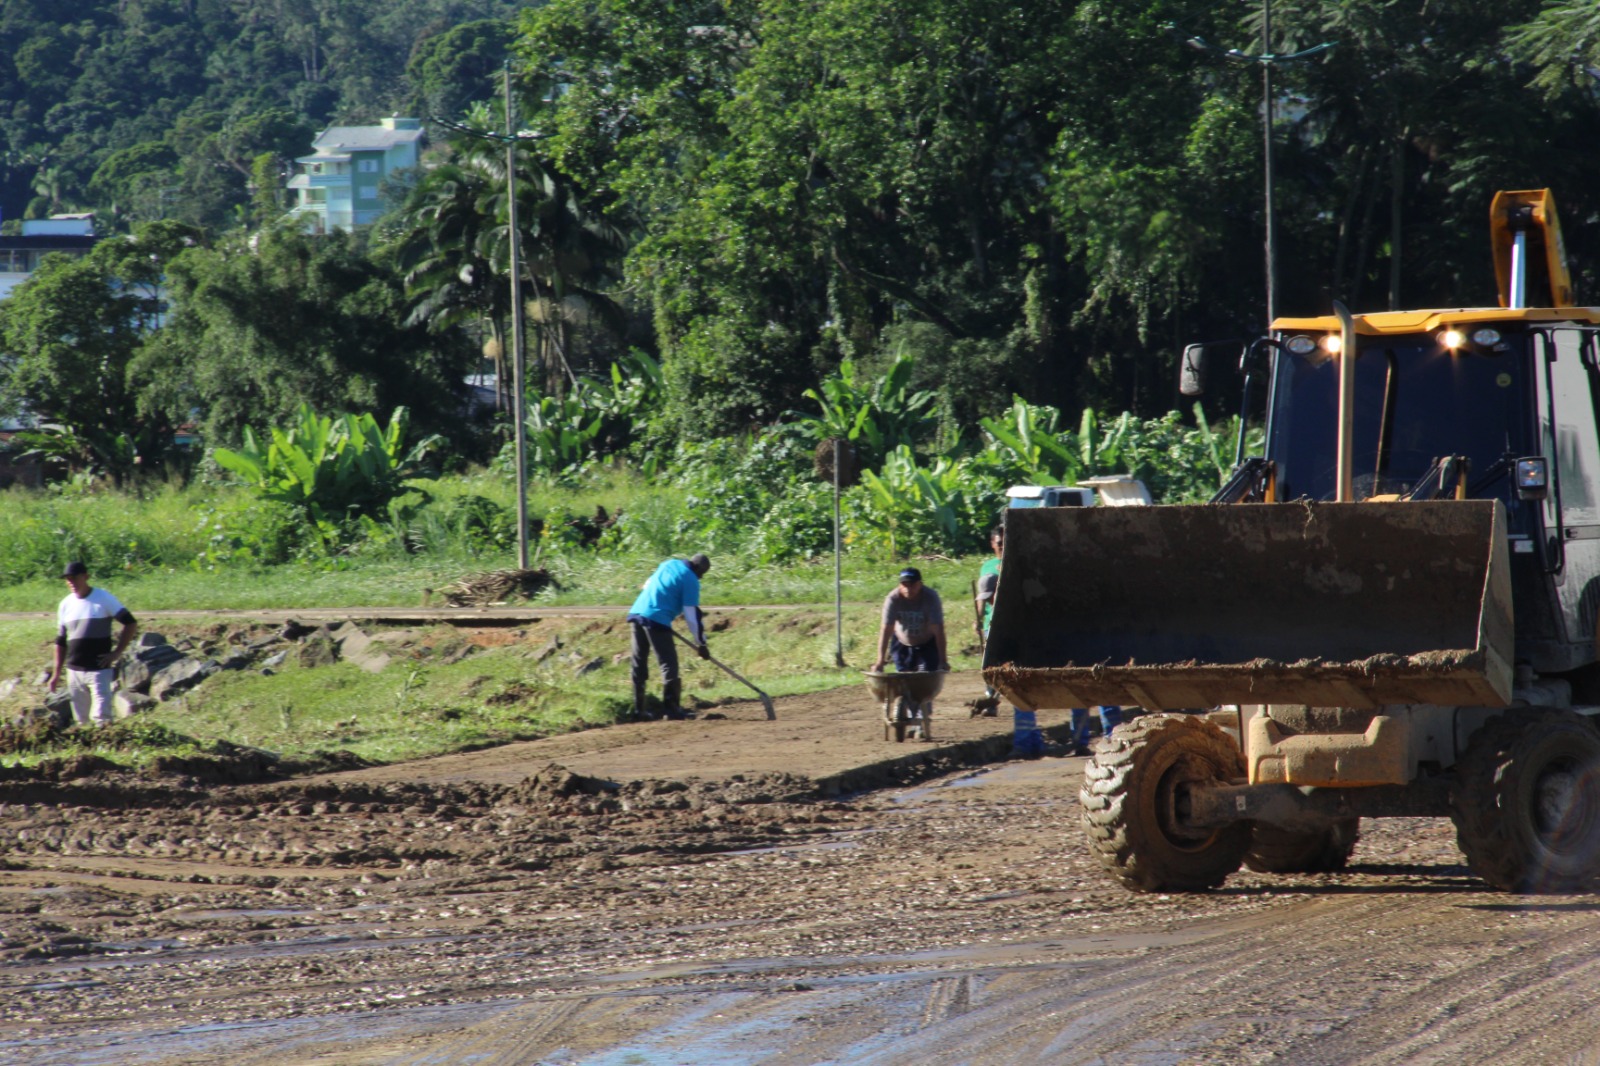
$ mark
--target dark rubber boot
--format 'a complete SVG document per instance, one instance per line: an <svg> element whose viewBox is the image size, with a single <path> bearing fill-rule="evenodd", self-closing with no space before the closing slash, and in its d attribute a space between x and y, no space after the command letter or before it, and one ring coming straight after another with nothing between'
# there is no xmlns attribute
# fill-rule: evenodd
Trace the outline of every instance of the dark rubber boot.
<svg viewBox="0 0 1600 1066"><path fill-rule="evenodd" d="M681 696L682 684L680 680L665 683L663 697L664 713L665 717L672 720L682 720L686 717L681 708Z"/></svg>
<svg viewBox="0 0 1600 1066"><path fill-rule="evenodd" d="M646 686L642 684L633 684L633 706L632 721L645 721L652 720L655 716L649 711Z"/></svg>

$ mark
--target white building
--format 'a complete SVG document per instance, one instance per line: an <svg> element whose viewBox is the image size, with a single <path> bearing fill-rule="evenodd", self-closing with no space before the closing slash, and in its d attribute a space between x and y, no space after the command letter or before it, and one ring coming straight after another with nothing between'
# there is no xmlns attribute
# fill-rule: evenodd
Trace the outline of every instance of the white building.
<svg viewBox="0 0 1600 1066"><path fill-rule="evenodd" d="M45 256L56 253L78 256L86 255L96 242L92 214L66 214L45 219L23 220L21 236L0 236L0 299L4 299L36 270Z"/></svg>
<svg viewBox="0 0 1600 1066"><path fill-rule="evenodd" d="M424 132L417 118L390 117L381 120L378 126L329 127L313 143L314 153L295 160L304 169L287 183L296 200L291 213L303 218L310 232L323 233L336 229L349 230L372 223L380 216L379 183L389 174L418 165Z"/></svg>

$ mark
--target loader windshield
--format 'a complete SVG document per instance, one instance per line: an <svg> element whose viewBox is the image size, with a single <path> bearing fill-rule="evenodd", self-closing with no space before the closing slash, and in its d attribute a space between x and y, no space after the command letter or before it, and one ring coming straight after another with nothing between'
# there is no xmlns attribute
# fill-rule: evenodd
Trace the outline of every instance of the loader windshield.
<svg viewBox="0 0 1600 1066"><path fill-rule="evenodd" d="M1494 354L1451 354L1430 335L1361 338L1355 373L1354 487L1357 500L1408 492L1440 456L1465 455L1470 461L1469 485L1479 483L1505 456L1526 453L1534 440L1523 337L1516 337L1509 352ZM1279 499L1331 500L1335 498L1338 419L1338 362L1322 354L1298 355L1282 352L1275 367L1267 456L1278 464ZM1510 489L1504 477L1483 484L1477 496L1504 497Z"/></svg>

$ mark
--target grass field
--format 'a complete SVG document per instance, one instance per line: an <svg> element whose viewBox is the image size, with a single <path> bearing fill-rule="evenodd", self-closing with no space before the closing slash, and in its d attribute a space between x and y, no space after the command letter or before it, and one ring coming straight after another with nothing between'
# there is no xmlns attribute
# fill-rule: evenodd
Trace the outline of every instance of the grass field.
<svg viewBox="0 0 1600 1066"><path fill-rule="evenodd" d="M608 619L545 619L519 630L475 638L485 645L464 658L453 655L465 637L448 624L404 635L405 650L378 674L347 663L305 668L293 657L268 675L255 668L220 673L192 692L139 715L138 724L97 737L71 735L43 746L25 743L0 752L0 766L89 749L135 766L176 743L198 750L220 741L259 747L294 759L343 750L372 761L389 762L606 724L630 707L625 610L664 555L707 551L713 559L701 597L715 619L717 605L790 605L792 611L726 613L711 641L715 654L775 696L853 684L875 655L879 605L909 561L944 598L953 661L958 668L977 664L959 651L971 643L971 587L982 558L921 558L905 561L852 552L842 558L844 670L835 667L835 563L831 556L779 566L763 563L751 553L676 539L669 517L682 511L681 493L616 471L577 489L545 488L530 496L529 513L550 516L632 512L655 524L658 552L579 547L552 537L533 544L534 563L556 579L531 605L610 607L616 614ZM516 566L515 543L487 549L444 528L422 529L411 550L362 550L271 565L215 553L220 519L235 528L265 514L238 488L199 484L155 486L141 495L6 491L0 515L0 613L30 617L0 619L0 679L16 682L0 701L0 722L43 700L36 679L50 667L54 609L67 590L57 575L67 558L89 558L92 583L108 588L152 629L200 654L219 656L248 635L203 614L219 610L421 606L427 594L471 574ZM716 668L685 654L686 697L713 702L751 694ZM424 483L434 499L477 495L515 509L506 480L483 476ZM197 612L191 616L152 618L154 612Z"/></svg>
<svg viewBox="0 0 1600 1066"><path fill-rule="evenodd" d="M193 740L189 750L204 750L219 740L255 747L298 760L344 750L372 762L393 762L612 723L630 707L627 626L619 614L614 618L550 618L512 629L464 631L447 624L389 634L395 657L382 671L369 672L348 661L314 667L301 665L294 653L269 673L257 668L218 673L197 688L138 716L147 732L132 731L115 750L74 729L63 742L0 754L0 766L90 750L133 767L173 749L145 744L155 726ZM846 668L835 667L836 638L833 609L801 606L788 610L710 614L714 654L775 697L855 684L875 654L876 610L857 606L846 613L843 634ZM49 664L49 628L26 620L0 621L0 672L23 681L0 705L6 717L43 698L34 680ZM147 627L193 654L219 653L273 627L225 626L198 616L161 619ZM749 689L684 651L685 700L711 704L753 696ZM954 667L977 666L967 635L957 631L951 645Z"/></svg>

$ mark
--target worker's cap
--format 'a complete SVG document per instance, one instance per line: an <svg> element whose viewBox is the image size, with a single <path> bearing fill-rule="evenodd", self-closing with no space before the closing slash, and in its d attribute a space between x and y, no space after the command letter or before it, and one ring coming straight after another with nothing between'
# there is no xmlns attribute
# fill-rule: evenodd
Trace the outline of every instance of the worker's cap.
<svg viewBox="0 0 1600 1066"><path fill-rule="evenodd" d="M698 574L702 575L708 571L710 567L710 559L704 554L698 553L691 556L688 561L690 566Z"/></svg>
<svg viewBox="0 0 1600 1066"><path fill-rule="evenodd" d="M81 561L71 561L65 568L61 575L64 578L87 575L89 571L85 563Z"/></svg>
<svg viewBox="0 0 1600 1066"><path fill-rule="evenodd" d="M900 583L904 584L912 582L919 582L923 579L919 569L911 567L900 570L899 577Z"/></svg>

